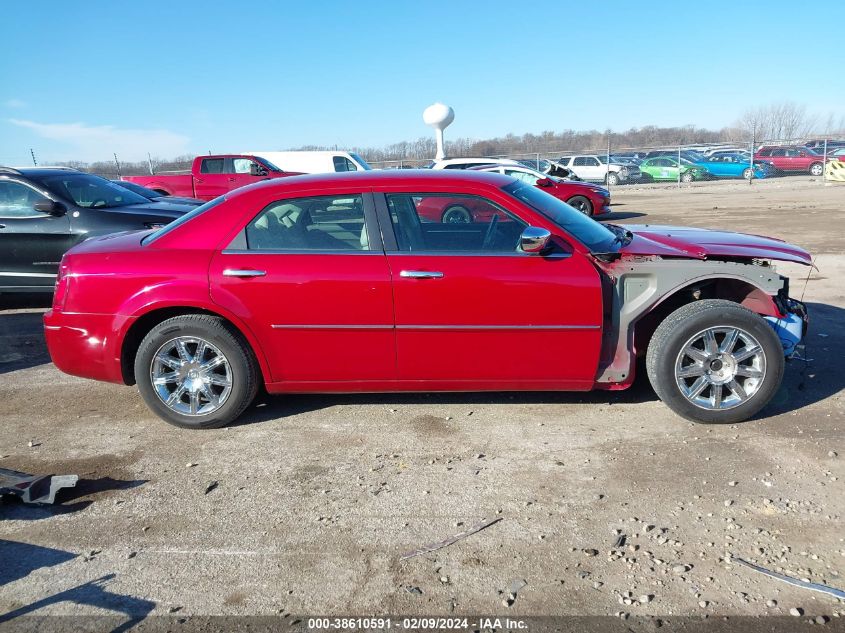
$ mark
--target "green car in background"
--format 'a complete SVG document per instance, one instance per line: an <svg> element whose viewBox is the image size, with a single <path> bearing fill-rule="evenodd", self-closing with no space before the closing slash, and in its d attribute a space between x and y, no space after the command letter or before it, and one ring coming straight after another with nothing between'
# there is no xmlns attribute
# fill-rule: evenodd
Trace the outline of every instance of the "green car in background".
<svg viewBox="0 0 845 633"><path fill-rule="evenodd" d="M690 182L705 179L708 175L708 171L704 168L697 165L681 157L680 166L677 159L665 156L660 156L647 159L640 164L640 170L645 177L657 181L677 181L679 177L679 169L681 182Z"/></svg>

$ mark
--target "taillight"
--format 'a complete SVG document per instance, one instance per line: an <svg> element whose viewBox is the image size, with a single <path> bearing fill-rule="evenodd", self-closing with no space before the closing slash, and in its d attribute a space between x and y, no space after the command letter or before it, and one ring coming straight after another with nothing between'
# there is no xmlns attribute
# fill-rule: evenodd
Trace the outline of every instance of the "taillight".
<svg viewBox="0 0 845 633"><path fill-rule="evenodd" d="M56 281L52 306L54 310L63 310L65 305L70 277L69 265L67 258L63 258L60 264L57 276Z"/></svg>

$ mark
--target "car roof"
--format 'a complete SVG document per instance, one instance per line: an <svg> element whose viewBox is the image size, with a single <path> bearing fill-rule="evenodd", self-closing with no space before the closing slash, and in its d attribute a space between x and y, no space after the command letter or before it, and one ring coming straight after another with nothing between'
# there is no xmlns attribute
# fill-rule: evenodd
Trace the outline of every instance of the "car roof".
<svg viewBox="0 0 845 633"><path fill-rule="evenodd" d="M14 168L0 167L0 176L10 176L39 177L63 172L76 173L85 173L73 168L67 167L36 167L26 168L28 167Z"/></svg>
<svg viewBox="0 0 845 633"><path fill-rule="evenodd" d="M499 174L466 170L446 170L412 169L410 170L375 170L351 172L339 172L316 174L310 174L265 180L236 190L225 195L231 199L243 193L264 189L275 189L281 192L323 187L336 187L352 184L357 188L366 188L384 186L398 186L421 187L448 182L466 185L480 184L499 188L514 181L512 177Z"/></svg>

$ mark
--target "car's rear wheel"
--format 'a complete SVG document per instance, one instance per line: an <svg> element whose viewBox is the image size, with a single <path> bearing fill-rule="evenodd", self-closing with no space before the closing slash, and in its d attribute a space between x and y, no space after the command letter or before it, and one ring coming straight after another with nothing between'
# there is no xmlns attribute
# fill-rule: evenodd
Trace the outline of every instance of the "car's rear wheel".
<svg viewBox="0 0 845 633"><path fill-rule="evenodd" d="M458 205L452 205L443 212L442 219L442 223L470 223L472 220L469 210L462 206Z"/></svg>
<svg viewBox="0 0 845 633"><path fill-rule="evenodd" d="M751 168L745 168L742 174L742 177L746 180L751 180L754 176L753 172Z"/></svg>
<svg viewBox="0 0 845 633"><path fill-rule="evenodd" d="M588 216L593 216L593 206L590 200L584 196L575 196L567 200L567 204L584 214Z"/></svg>
<svg viewBox="0 0 845 633"><path fill-rule="evenodd" d="M619 184L619 175L613 172L609 172L606 177L606 183L610 186L615 186Z"/></svg>
<svg viewBox="0 0 845 633"><path fill-rule="evenodd" d="M738 304L723 300L702 300L683 306L668 316L656 329L647 350L646 365L649 379L657 395L677 414L692 421L708 423L733 423L749 419L770 401L782 381L784 366L783 348L774 331L762 318Z"/></svg>
<svg viewBox="0 0 845 633"><path fill-rule="evenodd" d="M821 176L823 173L823 163L814 163L810 166L809 173L814 176Z"/></svg>
<svg viewBox="0 0 845 633"><path fill-rule="evenodd" d="M681 175L681 181L685 183L689 183L694 181L695 179L693 172L689 171L687 171Z"/></svg>
<svg viewBox="0 0 845 633"><path fill-rule="evenodd" d="M193 429L219 428L235 420L249 405L256 395L259 384L259 369L248 344L238 332L219 317L194 314L174 317L155 326L141 342L135 360L135 375L141 396L147 404L159 417L176 426Z"/></svg>

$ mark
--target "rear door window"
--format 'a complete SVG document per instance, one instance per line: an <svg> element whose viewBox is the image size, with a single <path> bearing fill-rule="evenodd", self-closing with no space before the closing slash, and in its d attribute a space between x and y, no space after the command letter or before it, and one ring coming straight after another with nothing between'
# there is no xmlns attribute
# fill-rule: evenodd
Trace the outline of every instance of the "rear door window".
<svg viewBox="0 0 845 633"><path fill-rule="evenodd" d="M225 158L207 158L202 160L201 164L200 173L207 174L221 174L225 173Z"/></svg>
<svg viewBox="0 0 845 633"><path fill-rule="evenodd" d="M344 195L286 199L272 203L245 227L246 245L249 250L269 251L371 251L369 238L365 224L363 200L362 195Z"/></svg>

